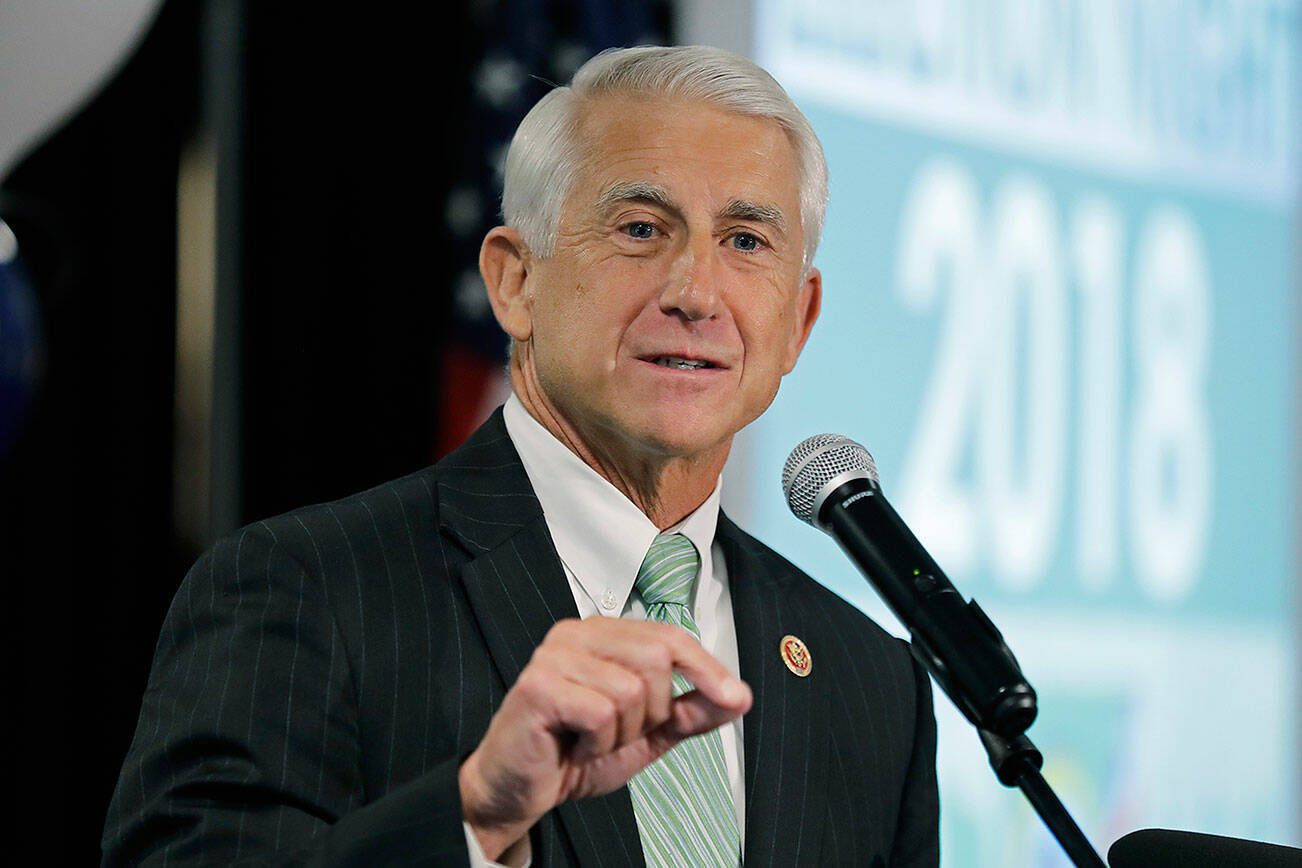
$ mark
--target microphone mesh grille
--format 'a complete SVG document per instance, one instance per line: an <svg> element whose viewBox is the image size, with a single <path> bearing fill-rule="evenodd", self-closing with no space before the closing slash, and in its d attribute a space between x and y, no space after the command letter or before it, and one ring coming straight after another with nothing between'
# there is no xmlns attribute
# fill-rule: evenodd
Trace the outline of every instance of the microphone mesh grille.
<svg viewBox="0 0 1302 868"><path fill-rule="evenodd" d="M807 523L814 523L813 507L823 489L830 481L843 474L857 471L875 484L880 481L873 457L862 445L842 435L829 433L808 437L793 449L785 463L782 474L782 483L788 506L797 518Z"/></svg>

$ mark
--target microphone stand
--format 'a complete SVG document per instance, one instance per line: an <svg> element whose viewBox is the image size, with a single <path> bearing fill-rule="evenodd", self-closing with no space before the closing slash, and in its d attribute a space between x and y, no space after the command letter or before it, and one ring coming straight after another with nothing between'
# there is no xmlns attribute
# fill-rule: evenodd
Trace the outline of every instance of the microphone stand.
<svg viewBox="0 0 1302 868"><path fill-rule="evenodd" d="M931 603L928 620L900 617L911 629L913 654L977 730L997 778L1005 787L1018 787L1076 868L1108 868L1042 775L1043 756L1024 733L1038 715L1037 699L1002 634L974 600L965 601L945 579L943 588L935 575L942 575L933 562L933 574L916 571L913 585ZM874 585L889 604L903 598L897 587L880 581ZM891 574L879 568L875 575ZM882 588L896 592L889 596ZM901 605L895 613L907 610Z"/></svg>
<svg viewBox="0 0 1302 868"><path fill-rule="evenodd" d="M1020 788L1025 796L1076 868L1106 868L1105 864L1040 772L1043 761L1042 754L1024 734L1009 740L989 730L978 728L978 733L987 752L991 766L1003 786Z"/></svg>
<svg viewBox="0 0 1302 868"><path fill-rule="evenodd" d="M932 562L929 574L916 569L913 585L930 603L927 620L909 616L906 605L891 606L912 632L911 651L968 720L976 728L997 778L1006 788L1018 786L1076 868L1108 868L1042 775L1043 756L1024 733L1038 715L1036 693L1026 680L1003 635L974 600L964 601L946 578L942 587L937 575L944 576ZM873 584L888 604L910 600L899 591L902 585L879 581ZM888 566L871 572L876 576L900 574Z"/></svg>

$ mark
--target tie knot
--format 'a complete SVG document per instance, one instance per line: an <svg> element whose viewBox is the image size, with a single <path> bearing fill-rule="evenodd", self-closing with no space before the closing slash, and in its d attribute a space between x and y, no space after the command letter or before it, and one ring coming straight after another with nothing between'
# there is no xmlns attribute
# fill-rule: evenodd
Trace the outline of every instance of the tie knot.
<svg viewBox="0 0 1302 868"><path fill-rule="evenodd" d="M654 539L641 565L635 584L636 589L648 606L655 604L676 604L685 606L689 604L693 585L699 569L699 556L694 545L686 536L676 533L671 534L661 533Z"/></svg>

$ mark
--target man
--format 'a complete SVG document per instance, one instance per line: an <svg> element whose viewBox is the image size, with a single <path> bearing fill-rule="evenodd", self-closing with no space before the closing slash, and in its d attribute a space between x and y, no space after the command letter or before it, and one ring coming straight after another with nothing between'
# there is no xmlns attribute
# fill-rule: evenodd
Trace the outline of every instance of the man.
<svg viewBox="0 0 1302 868"><path fill-rule="evenodd" d="M187 576L166 623L137 731L106 825L106 861L305 861L323 864L627 864L934 865L939 857L930 684L901 644L719 514L719 477L735 433L765 410L802 349L819 310L822 278L812 266L827 185L820 146L803 117L770 76L742 58L709 48L644 48L601 54L536 106L518 130L507 159L503 225L485 238L480 265L496 317L512 338L513 397L465 446L434 467L354 497L262 522L216 545Z"/></svg>

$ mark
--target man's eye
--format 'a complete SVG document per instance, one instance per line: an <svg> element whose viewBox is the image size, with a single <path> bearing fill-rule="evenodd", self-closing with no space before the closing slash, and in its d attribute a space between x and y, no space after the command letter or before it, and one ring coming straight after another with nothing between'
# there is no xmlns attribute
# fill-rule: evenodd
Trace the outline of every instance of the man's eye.
<svg viewBox="0 0 1302 868"><path fill-rule="evenodd" d="M741 232L733 236L733 245L735 249L748 252L757 250L760 246L761 242L759 238L751 233Z"/></svg>
<svg viewBox="0 0 1302 868"><path fill-rule="evenodd" d="M652 238L655 233L655 226L648 222L641 221L628 224L625 228L625 232L630 236L636 239L646 240Z"/></svg>

